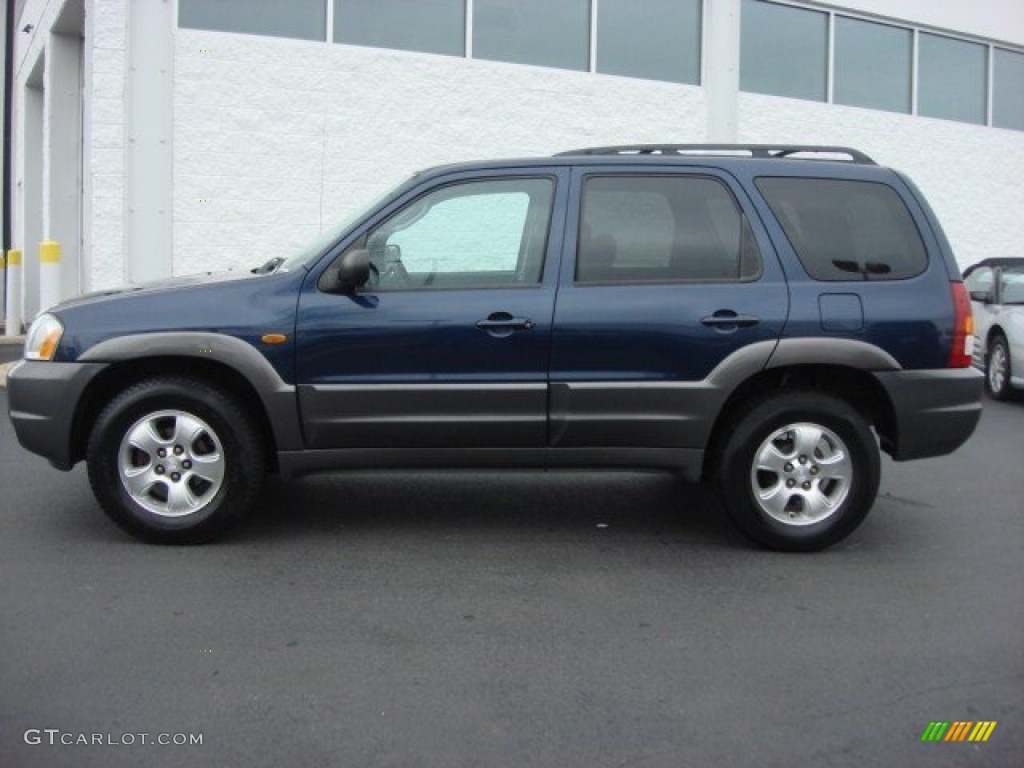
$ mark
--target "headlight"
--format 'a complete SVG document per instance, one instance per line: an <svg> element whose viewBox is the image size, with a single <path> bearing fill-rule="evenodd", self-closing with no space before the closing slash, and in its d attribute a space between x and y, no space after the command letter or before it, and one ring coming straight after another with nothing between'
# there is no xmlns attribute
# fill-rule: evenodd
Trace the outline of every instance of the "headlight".
<svg viewBox="0 0 1024 768"><path fill-rule="evenodd" d="M64 330L59 320L53 315L44 313L36 318L29 329L26 340L24 352L24 357L29 360L52 360Z"/></svg>

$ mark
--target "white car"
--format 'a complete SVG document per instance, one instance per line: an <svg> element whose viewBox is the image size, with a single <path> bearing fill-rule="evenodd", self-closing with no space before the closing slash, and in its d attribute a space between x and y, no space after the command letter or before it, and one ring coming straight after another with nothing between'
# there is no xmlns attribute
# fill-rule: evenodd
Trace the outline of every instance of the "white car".
<svg viewBox="0 0 1024 768"><path fill-rule="evenodd" d="M971 298L977 343L974 354L975 364L985 369L987 389L995 399L1007 399L1014 389L1024 390L1024 258L993 258L982 261L965 270L964 279Z"/></svg>

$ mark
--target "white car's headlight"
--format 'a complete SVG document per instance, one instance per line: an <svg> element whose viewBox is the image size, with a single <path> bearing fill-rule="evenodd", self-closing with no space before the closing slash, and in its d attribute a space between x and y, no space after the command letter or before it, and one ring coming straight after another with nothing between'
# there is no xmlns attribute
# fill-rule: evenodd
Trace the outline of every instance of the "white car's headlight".
<svg viewBox="0 0 1024 768"><path fill-rule="evenodd" d="M64 330L62 325L56 317L48 313L44 313L36 318L29 330L25 341L24 357L29 360L46 361L52 360Z"/></svg>

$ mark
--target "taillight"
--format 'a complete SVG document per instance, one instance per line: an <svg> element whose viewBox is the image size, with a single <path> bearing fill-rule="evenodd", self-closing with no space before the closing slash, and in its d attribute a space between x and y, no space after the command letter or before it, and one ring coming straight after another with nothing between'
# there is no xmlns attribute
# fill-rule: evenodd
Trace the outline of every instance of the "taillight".
<svg viewBox="0 0 1024 768"><path fill-rule="evenodd" d="M974 337L974 324L970 299L968 291L962 282L952 282L951 286L954 305L954 331L948 368L968 368L971 364L972 360Z"/></svg>

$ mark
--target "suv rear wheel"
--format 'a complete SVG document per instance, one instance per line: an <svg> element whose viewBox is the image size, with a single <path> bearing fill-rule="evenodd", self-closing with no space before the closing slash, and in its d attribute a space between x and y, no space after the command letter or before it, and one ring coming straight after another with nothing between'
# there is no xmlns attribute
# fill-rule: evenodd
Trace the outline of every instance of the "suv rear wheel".
<svg viewBox="0 0 1024 768"><path fill-rule="evenodd" d="M762 546L783 551L810 551L822 549L844 538L862 522L873 504L879 484L880 464L877 443L865 419L846 401L816 392L805 391L782 394L759 402L737 420L722 453L718 480L727 515L742 534Z"/></svg>
<svg viewBox="0 0 1024 768"><path fill-rule="evenodd" d="M197 543L217 536L254 502L265 467L260 435L248 413L226 394L200 380L181 377L158 377L138 383L118 395L101 412L94 425L87 448L88 475L95 495L107 514L122 528L141 539L159 543Z"/></svg>

